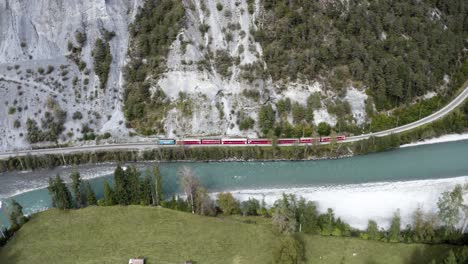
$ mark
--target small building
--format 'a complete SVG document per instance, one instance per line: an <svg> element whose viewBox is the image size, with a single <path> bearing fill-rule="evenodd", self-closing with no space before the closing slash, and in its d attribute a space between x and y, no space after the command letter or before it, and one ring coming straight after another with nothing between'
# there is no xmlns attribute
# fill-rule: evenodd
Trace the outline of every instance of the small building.
<svg viewBox="0 0 468 264"><path fill-rule="evenodd" d="M145 260L143 258L139 258L137 259L131 259L129 260L129 264L144 264Z"/></svg>

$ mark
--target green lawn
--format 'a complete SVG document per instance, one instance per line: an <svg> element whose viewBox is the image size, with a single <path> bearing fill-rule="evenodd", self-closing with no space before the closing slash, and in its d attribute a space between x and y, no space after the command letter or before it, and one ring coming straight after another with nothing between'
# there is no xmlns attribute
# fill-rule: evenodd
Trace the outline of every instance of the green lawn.
<svg viewBox="0 0 468 264"><path fill-rule="evenodd" d="M134 206L124 207L92 207L80 210L65 211L51 210L35 215L18 233L16 237L0 250L0 264L17 263L127 263L130 257L145 256L148 264L179 263L190 258L198 263L251 263L258 264L271 262L271 249L276 241L268 219L254 218L255 224L244 223L242 217L220 218L203 217L166 209ZM382 243L349 238L336 238L305 235L307 263L341 263L344 259L346 263L427 263L435 256L445 256L446 246L435 246L395 244Z"/></svg>

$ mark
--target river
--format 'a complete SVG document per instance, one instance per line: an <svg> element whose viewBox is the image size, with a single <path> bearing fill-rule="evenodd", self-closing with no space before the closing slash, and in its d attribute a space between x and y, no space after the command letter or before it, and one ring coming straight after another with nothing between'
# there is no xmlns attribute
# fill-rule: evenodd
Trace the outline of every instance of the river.
<svg viewBox="0 0 468 264"><path fill-rule="evenodd" d="M272 204L283 192L295 194L318 202L321 212L330 207L334 209L336 214L355 227L364 228L369 218L376 220L381 226L387 226L392 215L396 210L400 209L403 224L408 223L414 210L420 205L426 212L435 212L437 199L441 192L451 189L456 184L468 183L468 140L404 148L385 152L335 160L305 161L255 162L159 163L164 179L165 192L178 192L177 181L177 169L184 165L192 167L201 181L213 195L220 191L231 191L237 198L244 200L253 197L261 200L263 196L268 204ZM98 196L102 196L102 182L110 179L116 164L99 164L76 167L61 167L50 170L42 170L30 172L13 172L0 174L0 201L12 197L21 203L28 214L46 209L50 206L50 199L46 189L48 178L60 173L68 182L70 172L74 169L80 170L83 178L89 179ZM156 163L137 163L136 166L143 172ZM6 223L5 215L0 214L0 222Z"/></svg>

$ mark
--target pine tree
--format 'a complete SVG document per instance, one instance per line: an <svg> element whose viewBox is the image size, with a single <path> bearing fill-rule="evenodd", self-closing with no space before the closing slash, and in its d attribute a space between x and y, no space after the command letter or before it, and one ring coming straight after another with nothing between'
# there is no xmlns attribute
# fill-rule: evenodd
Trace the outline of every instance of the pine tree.
<svg viewBox="0 0 468 264"><path fill-rule="evenodd" d="M162 201L164 200L163 187L162 174L161 176L160 170L158 166L155 166L153 169L153 173L155 184L155 205L161 205Z"/></svg>
<svg viewBox="0 0 468 264"><path fill-rule="evenodd" d="M424 239L424 226L425 224L424 219L424 215L421 208L419 206L415 211L413 215L413 228L414 232L413 239L415 242L423 241Z"/></svg>
<svg viewBox="0 0 468 264"><path fill-rule="evenodd" d="M87 181L84 185L85 190L86 194L87 205L90 206L98 205L97 204L97 199L94 191L91 186L91 184Z"/></svg>
<svg viewBox="0 0 468 264"><path fill-rule="evenodd" d="M131 204L135 205L140 203L141 192L140 188L141 186L139 178L140 173L139 172L136 168L135 166L131 166L127 169L126 174L127 182L126 189L127 197L129 197L129 204Z"/></svg>
<svg viewBox="0 0 468 264"><path fill-rule="evenodd" d="M56 188L55 181L51 178L49 178L48 190L50 195L51 195L52 205L53 208L56 208L57 206Z"/></svg>
<svg viewBox="0 0 468 264"><path fill-rule="evenodd" d="M127 192L127 184L126 173L119 164L114 173L114 189L113 202L123 205L128 205L129 203L129 198Z"/></svg>
<svg viewBox="0 0 468 264"><path fill-rule="evenodd" d="M294 195L287 195L283 193L283 198L275 202L275 212L273 215L272 222L279 228L280 232L285 232L283 233L291 234L297 231L298 224L297 209L296 203L297 205L296 199Z"/></svg>
<svg viewBox="0 0 468 264"><path fill-rule="evenodd" d="M153 190L152 184L152 180L151 175L147 173L143 181L141 181L140 194L140 203L144 205L148 205L152 204L152 188Z"/></svg>
<svg viewBox="0 0 468 264"><path fill-rule="evenodd" d="M390 228L388 232L388 238L389 242L399 242L400 240L400 229L401 221L400 214L399 210L396 211L392 219Z"/></svg>
<svg viewBox="0 0 468 264"><path fill-rule="evenodd" d="M367 231L368 239L371 240L379 240L380 238L380 233L378 229L378 226L376 222L372 220L369 220L368 223Z"/></svg>
<svg viewBox="0 0 468 264"><path fill-rule="evenodd" d="M107 206L111 206L116 204L115 195L115 194L108 182L109 181L105 181L104 184L104 205Z"/></svg>
<svg viewBox="0 0 468 264"><path fill-rule="evenodd" d="M52 197L52 203L53 207L55 207L59 209L71 209L73 206L72 197L70 192L68 188L61 178L57 173L55 179L49 179L49 185L48 190Z"/></svg>
<svg viewBox="0 0 468 264"><path fill-rule="evenodd" d="M72 182L71 187L73 194L75 198L76 203L76 207L79 208L83 207L85 203L84 203L83 199L82 190L81 191L82 187L81 185L82 183L81 179L80 174L78 171L73 171L71 175Z"/></svg>
<svg viewBox="0 0 468 264"><path fill-rule="evenodd" d="M22 210L23 208L16 200L12 199L9 208L9 220L11 225L11 229L14 231L18 230L27 220L27 219L24 215Z"/></svg>

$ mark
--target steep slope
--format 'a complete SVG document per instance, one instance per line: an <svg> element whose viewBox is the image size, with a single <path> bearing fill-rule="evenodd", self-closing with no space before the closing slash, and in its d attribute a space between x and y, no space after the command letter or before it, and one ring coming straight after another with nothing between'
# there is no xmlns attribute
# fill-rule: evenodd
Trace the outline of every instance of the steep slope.
<svg viewBox="0 0 468 264"><path fill-rule="evenodd" d="M120 68L124 64L128 40L128 25L136 12L140 0L86 1L62 0L58 1L7 0L0 3L0 75L0 96L2 100L0 108L0 150L11 149L28 146L27 120L31 118L30 128L34 122L45 132L37 140L46 139L63 141L72 140L82 137L81 128L86 125L97 134L106 131L118 134L126 134L121 109L121 90L122 80ZM106 89L99 89L99 78L94 74L92 53L96 39L103 38L106 32L114 32L115 36L109 41L112 60ZM50 128L51 118L55 120L57 127Z"/></svg>
<svg viewBox="0 0 468 264"><path fill-rule="evenodd" d="M263 12L262 1L230 1L196 0L182 2L186 13L179 33L170 47L165 64L166 68L162 73L147 75L145 82L149 84L149 90L159 98L164 97L163 103L147 102L144 112L131 106L137 101L142 102L147 93L142 93L140 100L135 100L132 96L127 105L131 125L141 132L180 137L194 135L261 136L264 124L258 114L262 107L272 104L275 108L277 102L287 99L289 106L289 113L284 113L284 122L302 123L302 119L294 118L290 108L295 106L299 111L306 112L307 98L317 92L318 102L313 109L308 109L314 117L311 121L316 125L323 121L335 126L337 117L328 113L325 105L320 102L321 98L335 99L336 95L332 90L324 91L321 80L317 79L290 82L281 80L273 82L267 71L268 65L264 62L262 46L251 35L259 29L260 21L259 17ZM366 95L356 89L355 93L348 96L356 109L363 109ZM141 41L135 41L132 49L136 50L141 49ZM361 124L365 118L365 112L361 111L358 120ZM154 112L162 113L155 119L148 120L147 116L155 116ZM136 63L145 59L136 55L132 60ZM153 109L148 105L156 105ZM165 107L161 109L162 103Z"/></svg>
<svg viewBox="0 0 468 264"><path fill-rule="evenodd" d="M10 150L45 144L101 140L132 140L131 135L170 137L213 136L270 136L291 137L310 136L318 133L318 124L324 122L335 128L336 132L353 134L384 129L415 120L432 112L443 104L445 95L450 95L468 76L467 70L458 71L466 61L466 14L462 0L438 1L349 1L191 0L107 0L85 1L59 0L7 0L0 3L0 94L0 150ZM406 107L423 98L428 101L421 107Z"/></svg>
<svg viewBox="0 0 468 264"><path fill-rule="evenodd" d="M133 51L130 84L127 88L126 113L130 126L143 134L176 137L221 135L236 136L307 136L316 133L318 123L326 122L340 132L360 133L371 119L367 116L381 110L383 120L396 107L412 104L417 100L441 93L451 93L463 77L456 73L465 60L463 24L467 23L461 0L453 0L448 3L395 1L293 1L245 0L241 1L213 0L186 0L180 4L185 10L184 16L175 21L176 29L154 19L160 15L156 6L147 9L142 19L136 21L134 27L135 37L130 49ZM151 40L160 43L159 31L145 29L154 22L166 30L164 51L155 56L147 50ZM441 98L436 98L429 104L440 104ZM182 9L167 5L167 10ZM388 121L385 126L394 126L394 122ZM135 83L134 78L140 74L141 78ZM156 66L157 71L149 69Z"/></svg>

